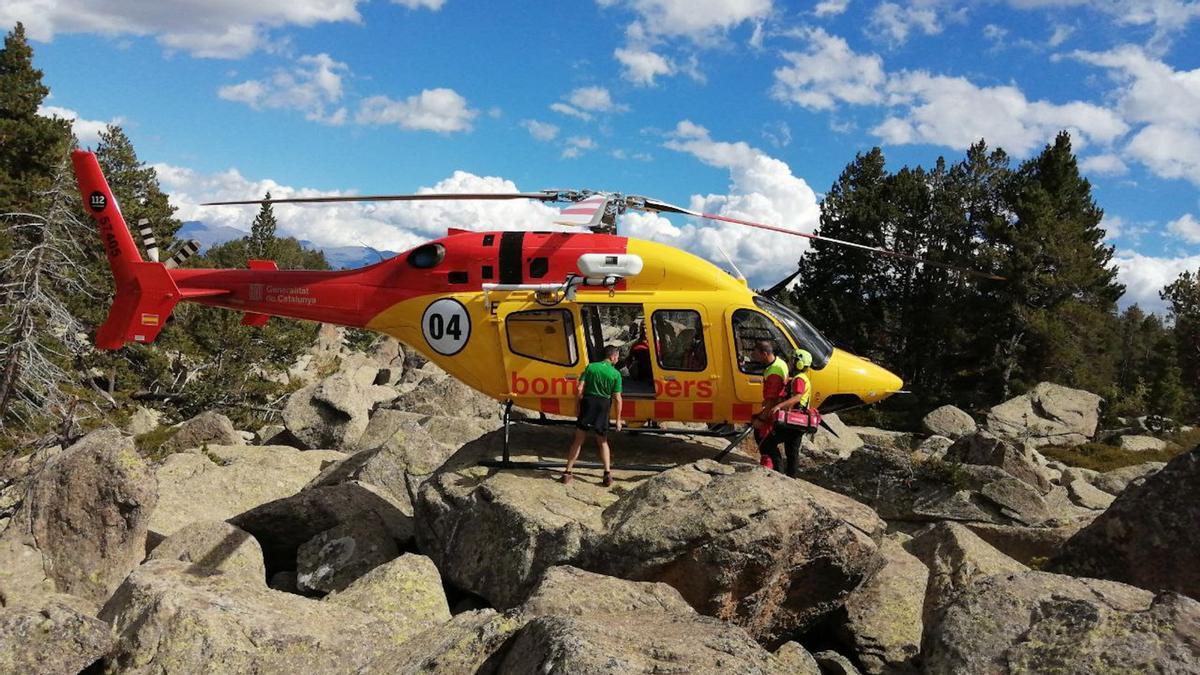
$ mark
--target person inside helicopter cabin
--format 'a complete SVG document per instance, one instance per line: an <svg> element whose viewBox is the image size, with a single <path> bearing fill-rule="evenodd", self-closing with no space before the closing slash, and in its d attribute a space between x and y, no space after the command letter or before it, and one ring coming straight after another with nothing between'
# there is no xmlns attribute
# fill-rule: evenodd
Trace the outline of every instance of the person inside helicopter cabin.
<svg viewBox="0 0 1200 675"><path fill-rule="evenodd" d="M760 464L766 468L778 470L782 463L779 458L778 445L779 440L774 433L774 417L773 408L786 398L786 387L789 377L788 365L785 360L775 355L774 344L768 340L760 340L755 343L751 355L753 359L765 366L762 374L763 380L763 403L761 411L752 419L760 454Z"/></svg>
<svg viewBox="0 0 1200 675"><path fill-rule="evenodd" d="M785 394L787 398L768 408L764 407L764 411L770 419L774 420L778 411L796 408L807 409L811 400L812 390L809 372L812 362L812 354L806 350L796 349L793 358L794 374L787 383ZM802 430L775 423L772 428L771 436L764 443L775 466L778 471L780 458L778 447L782 443L786 456L786 476L796 477L799 467L799 453L804 434Z"/></svg>
<svg viewBox="0 0 1200 675"><path fill-rule="evenodd" d="M607 345L605 349L605 359L589 364L580 377L577 392L577 405L578 413L575 435L569 450L566 466L561 477L562 484L569 484L573 479L572 469L579 456L584 441L588 432L595 434L604 471L602 483L606 488L612 485L610 448L607 439L610 412L615 401L616 430L620 432L622 425L621 413L622 403L622 375L615 367L620 359L620 349L614 345Z"/></svg>
<svg viewBox="0 0 1200 675"><path fill-rule="evenodd" d="M652 361L645 326L639 326L637 334L637 340L633 343L626 362L631 379L649 382L653 381Z"/></svg>

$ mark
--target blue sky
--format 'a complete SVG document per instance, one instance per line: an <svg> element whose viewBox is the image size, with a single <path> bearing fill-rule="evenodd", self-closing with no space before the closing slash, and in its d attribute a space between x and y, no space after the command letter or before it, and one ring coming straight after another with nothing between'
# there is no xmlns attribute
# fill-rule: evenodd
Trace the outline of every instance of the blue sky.
<svg viewBox="0 0 1200 675"><path fill-rule="evenodd" d="M817 225L819 198L855 154L880 144L892 167L960 159L968 143L981 137L1019 160L1037 152L1059 129L1068 128L1106 218L1130 301L1158 308L1157 289L1185 269L1200 270L1200 40L1200 3L1177 0L995 0L991 2L840 0L788 4L771 0L621 0L526 4L456 0L263 0L255 3L46 0L11 0L0 7L0 24L24 21L52 94L44 113L75 118L77 134L88 144L106 121L121 122L143 159L155 165L183 218L248 229L255 209L197 207L208 199L315 194L587 187L648 195L684 205L809 231ZM403 249L454 226L519 227L544 225L552 215L539 204L482 203L279 208L283 231L323 244ZM625 233L674 243L720 263L726 250L756 285L785 275L806 247L800 239L720 225L642 215L626 220Z"/></svg>

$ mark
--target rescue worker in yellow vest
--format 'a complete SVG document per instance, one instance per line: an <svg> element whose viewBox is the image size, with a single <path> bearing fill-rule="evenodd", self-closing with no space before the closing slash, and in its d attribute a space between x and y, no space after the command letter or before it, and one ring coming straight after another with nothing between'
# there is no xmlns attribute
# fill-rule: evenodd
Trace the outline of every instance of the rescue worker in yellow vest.
<svg viewBox="0 0 1200 675"><path fill-rule="evenodd" d="M789 379L789 372L786 360L775 355L773 342L761 340L755 344L752 355L755 361L764 364L763 379L763 408L752 420L760 454L760 464L769 469L779 470L781 466L778 450L778 440L774 433L774 407L786 398L786 386Z"/></svg>
<svg viewBox="0 0 1200 675"><path fill-rule="evenodd" d="M812 389L809 373L812 363L812 354L806 350L797 349L793 357L794 374L787 384L785 398L772 406L769 410L770 417L774 419L776 413L782 410L807 409L811 401ZM803 432L796 429L787 428L782 425L774 425L772 437L767 440L773 444L769 446L772 460L778 467L779 457L778 444L783 443L786 455L786 474L794 478L798 472L799 452L803 437Z"/></svg>

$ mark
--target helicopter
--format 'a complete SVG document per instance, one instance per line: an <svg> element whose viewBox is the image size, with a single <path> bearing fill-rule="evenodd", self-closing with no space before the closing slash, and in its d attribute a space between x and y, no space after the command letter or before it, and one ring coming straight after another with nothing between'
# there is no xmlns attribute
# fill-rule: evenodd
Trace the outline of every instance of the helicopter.
<svg viewBox="0 0 1200 675"><path fill-rule="evenodd" d="M243 312L242 324L262 326L273 316L329 323L384 333L413 348L463 383L504 404L506 427L512 405L549 415L573 416L580 373L589 362L603 359L608 344L622 349L623 419L703 423L727 428L747 423L761 409L764 366L750 357L756 342L767 339L785 356L800 347L812 353L812 405L824 413L878 402L902 390L902 379L881 366L838 348L806 319L770 297L793 279L794 274L762 294L707 260L668 245L617 235L616 220L626 210L681 214L783 232L947 267L951 266L884 249L688 209L640 196L573 190L493 194L430 194L321 197L212 203L235 204L486 199L528 199L569 204L561 212L562 224L587 224L579 231L478 231L450 229L447 235L363 268L338 271L279 270L272 260L250 260L247 269L177 268L194 244L163 263L148 228L142 230L149 260L143 259L93 153L76 149L72 159L85 209L96 221L114 279L116 298L95 339L98 349L117 349L129 342L153 343L177 303L184 301Z"/></svg>

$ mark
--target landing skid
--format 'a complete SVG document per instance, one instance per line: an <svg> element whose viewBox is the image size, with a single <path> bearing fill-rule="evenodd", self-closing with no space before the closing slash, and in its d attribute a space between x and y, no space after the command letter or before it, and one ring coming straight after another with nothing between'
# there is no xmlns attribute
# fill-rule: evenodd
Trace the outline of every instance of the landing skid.
<svg viewBox="0 0 1200 675"><path fill-rule="evenodd" d="M565 461L515 461L511 460L510 439L510 425L515 422L546 426L575 426L572 420L557 420L547 418L544 413L537 418L514 420L511 415L513 403L509 401L504 404L503 415L503 434L502 455L500 459L481 460L478 464L487 468L510 469L560 470L565 468ZM692 437L717 437L731 440L723 450L712 458L716 461L721 461L748 437L754 428L748 425L740 431L735 427L730 431L647 428L625 429L622 433L633 435L668 435ZM675 465L643 464L612 464L611 469L618 470L660 472L673 468ZM583 469L603 469L603 464L596 462L577 461L574 466Z"/></svg>

